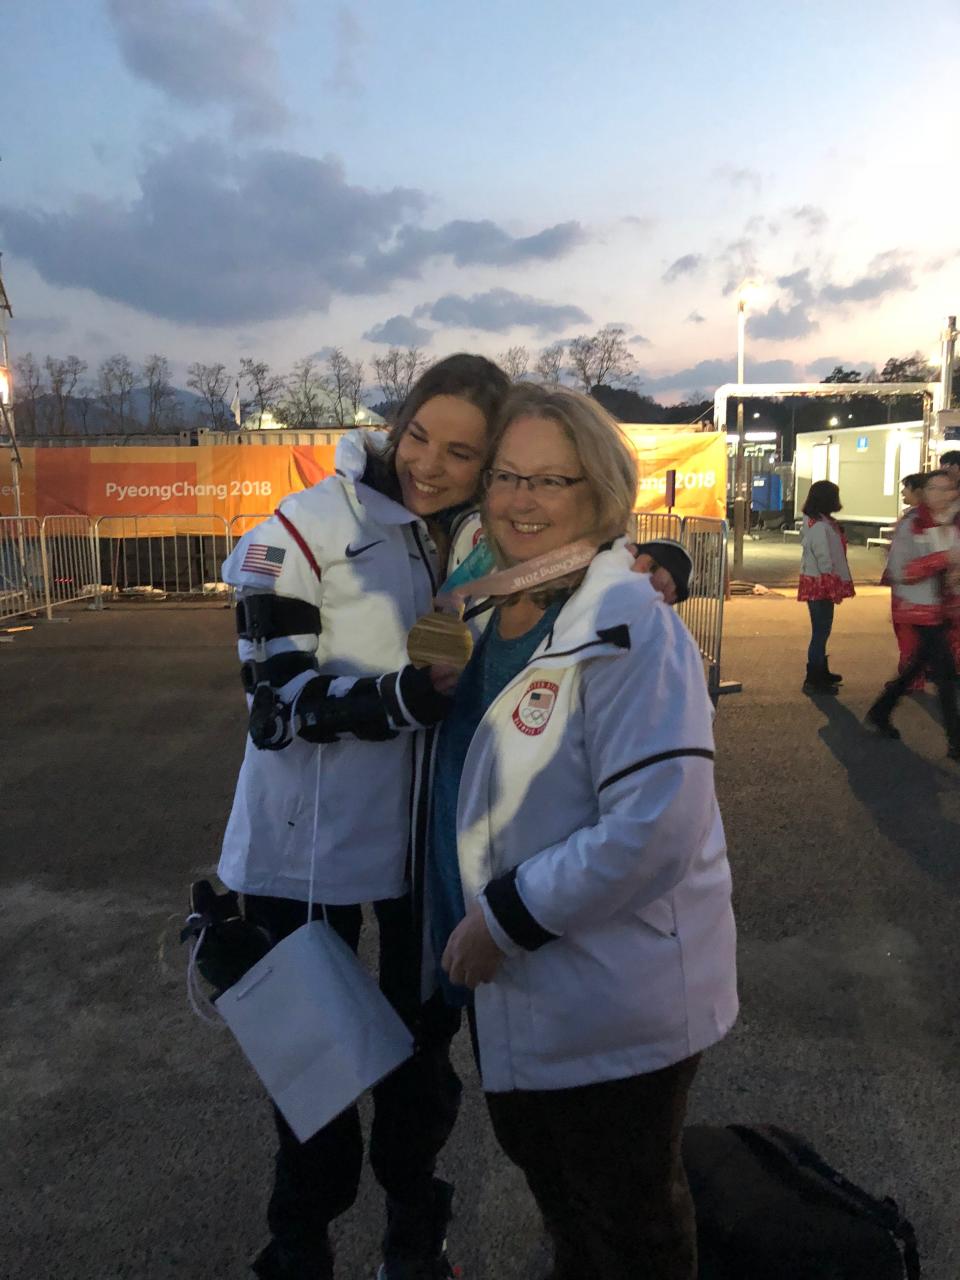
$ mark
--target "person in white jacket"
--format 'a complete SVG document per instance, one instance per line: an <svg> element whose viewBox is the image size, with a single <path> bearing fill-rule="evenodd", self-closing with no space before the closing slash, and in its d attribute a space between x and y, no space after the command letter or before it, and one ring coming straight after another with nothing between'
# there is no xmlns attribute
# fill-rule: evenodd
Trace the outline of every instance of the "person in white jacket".
<svg viewBox="0 0 960 1280"><path fill-rule="evenodd" d="M525 387L512 392L489 480L483 514L488 537L502 564L515 565L585 538L599 549L585 573L500 603L457 688L453 708L440 730L433 779L431 931L451 992L472 988L480 1070L494 1129L504 1151L523 1171L554 1243L556 1280L642 1275L650 1280L691 1280L696 1274L695 1218L679 1155L687 1095L703 1051L726 1035L736 1018L735 933L724 833L714 791L712 713L697 645L645 576L631 572L633 558L620 537L638 484L635 461L619 429L596 402L569 390Z"/></svg>
<svg viewBox="0 0 960 1280"><path fill-rule="evenodd" d="M822 479L811 485L802 509L805 517L801 532L802 554L797 599L807 603L811 624L811 638L808 646L806 675L802 688L804 693L835 695L843 677L830 670L826 648L833 626L835 606L855 594L847 557L847 543L842 527L832 516L842 509L838 485Z"/></svg>
<svg viewBox="0 0 960 1280"><path fill-rule="evenodd" d="M388 439L359 431L345 437L336 453L336 475L285 500L274 516L245 535L224 564L223 580L236 588L240 659L250 713L246 747L218 870L223 883L244 895L244 914L277 942L305 922L311 882L317 911L356 950L363 903L374 903L380 934L380 982L386 996L417 1035L417 1053L375 1089L370 1163L387 1196L384 1280L440 1280L453 1274L443 1244L452 1188L434 1176L435 1161L455 1122L461 1088L448 1056L460 1017L439 999L421 1002L419 913L410 893L411 794L416 815L425 801L417 762L420 730L443 718L452 673L409 665L406 633L425 612L449 569L467 556L480 532L476 502L496 416L509 385L505 373L482 356L456 355L430 368L413 388ZM262 1280L330 1280L334 1269L327 1225L352 1205L359 1181L364 1149L357 1109L349 1109L302 1145L275 1108L279 1144L268 1216L271 1239L252 1266Z"/></svg>

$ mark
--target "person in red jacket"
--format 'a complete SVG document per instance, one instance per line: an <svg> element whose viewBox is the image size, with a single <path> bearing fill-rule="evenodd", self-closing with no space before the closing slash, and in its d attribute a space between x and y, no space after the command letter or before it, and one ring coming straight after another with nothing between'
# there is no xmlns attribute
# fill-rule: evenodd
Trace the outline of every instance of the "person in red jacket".
<svg viewBox="0 0 960 1280"><path fill-rule="evenodd" d="M940 467L948 471L960 488L960 450L953 450L945 451L940 458ZM960 674L960 613L957 613L952 619L950 631L950 642L956 671ZM960 529L960 512L957 513L956 522Z"/></svg>
<svg viewBox="0 0 960 1280"><path fill-rule="evenodd" d="M897 599L895 592L891 592L891 608L893 628L897 640L900 656L898 667L898 674L902 674L914 659L918 650L919 640L916 629L911 623L898 618ZM899 520L907 519L922 502L923 496L924 477L922 473L914 473L903 478L901 486L901 496L905 508ZM907 690L908 693L921 692L925 689L925 674L922 670L914 679ZM891 585L886 567L881 580L882 585Z"/></svg>
<svg viewBox="0 0 960 1280"><path fill-rule="evenodd" d="M867 722L886 738L900 738L899 732L891 722L892 711L915 679L926 667L936 683L947 737L949 758L960 760L960 718L954 681L955 670L950 643L950 628L959 602L955 588L960 567L960 530L956 525L957 483L948 471L938 470L924 477L923 502L896 527L886 573L893 586L895 619L915 627L918 643L916 655L895 680L890 681L867 713Z"/></svg>

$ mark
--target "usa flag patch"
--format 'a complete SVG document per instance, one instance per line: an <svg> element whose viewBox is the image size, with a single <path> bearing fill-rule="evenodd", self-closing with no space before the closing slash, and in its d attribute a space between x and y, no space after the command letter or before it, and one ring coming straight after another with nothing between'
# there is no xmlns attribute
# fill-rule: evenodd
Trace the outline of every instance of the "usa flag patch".
<svg viewBox="0 0 960 1280"><path fill-rule="evenodd" d="M287 549L261 544L251 544L247 549L240 570L278 578L281 572Z"/></svg>

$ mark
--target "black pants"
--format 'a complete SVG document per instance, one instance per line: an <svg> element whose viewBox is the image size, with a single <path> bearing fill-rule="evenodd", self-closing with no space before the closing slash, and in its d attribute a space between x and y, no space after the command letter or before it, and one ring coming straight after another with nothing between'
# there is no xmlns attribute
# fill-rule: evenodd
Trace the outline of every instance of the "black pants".
<svg viewBox="0 0 960 1280"><path fill-rule="evenodd" d="M652 1073L570 1089L489 1093L485 1096L496 1136L506 1155L523 1170L555 1247L555 1280L609 1280L613 1277L641 1277L645 1280L694 1280L697 1274L696 1231L693 1206L679 1151L688 1093L699 1062L699 1055Z"/></svg>
<svg viewBox="0 0 960 1280"><path fill-rule="evenodd" d="M918 646L913 658L896 679L888 683L872 709L878 717L888 718L915 678L927 669L936 686L948 742L951 748L960 747L960 713L958 709L955 682L955 670L948 625L942 624L931 626L917 626Z"/></svg>
<svg viewBox="0 0 960 1280"><path fill-rule="evenodd" d="M416 1054L373 1089L374 1111L369 1153L373 1173L388 1195L389 1224L384 1256L429 1256L435 1232L433 1175L437 1156L452 1131L459 1108L461 1084L449 1060L450 1044L460 1025L460 1012L447 1006L439 994L422 1006L419 997L420 968L419 939L413 925L410 897L375 903L380 936L380 989L417 1037ZM363 1160L363 1139L356 1105L342 1113L307 1141L300 1143L278 1110L273 1108L279 1142L276 1158L274 1186L268 1209L268 1223L274 1239L299 1254L322 1259L328 1255L327 1225L352 1206L357 1193ZM245 896L245 916L268 930L277 942L306 922L307 904L286 899ZM361 906L327 906L326 920L355 952L358 946L362 921ZM314 915L319 919L323 909L317 905Z"/></svg>

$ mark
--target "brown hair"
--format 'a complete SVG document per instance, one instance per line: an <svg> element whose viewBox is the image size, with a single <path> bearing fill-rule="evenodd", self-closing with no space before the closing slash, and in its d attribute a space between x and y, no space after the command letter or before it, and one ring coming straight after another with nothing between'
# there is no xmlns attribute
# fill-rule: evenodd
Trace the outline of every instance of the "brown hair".
<svg viewBox="0 0 960 1280"><path fill-rule="evenodd" d="M925 490L930 481L936 478L944 478L948 480L952 483L955 483L954 476L946 469L940 468L924 474L920 478L920 487Z"/></svg>
<svg viewBox="0 0 960 1280"><path fill-rule="evenodd" d="M396 478L394 461L398 444L411 421L426 403L437 396L452 396L465 401L479 409L487 423L489 449L492 454L495 426L505 397L511 385L508 377L495 363L484 357L458 352L435 363L421 375L400 407L389 429L385 448L378 450L368 443L368 473L375 487L399 500L399 486Z"/></svg>
<svg viewBox="0 0 960 1280"><path fill-rule="evenodd" d="M842 510L839 489L836 484L828 480L820 480L812 484L802 508L803 514L811 518L831 515L835 512Z"/></svg>

